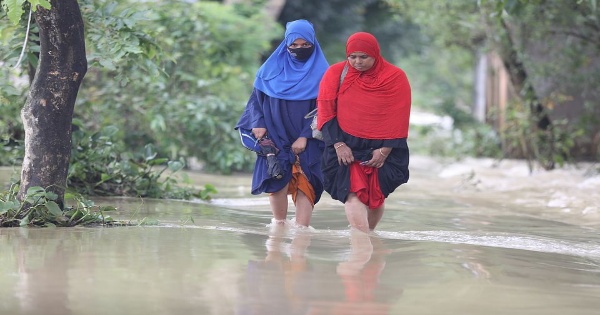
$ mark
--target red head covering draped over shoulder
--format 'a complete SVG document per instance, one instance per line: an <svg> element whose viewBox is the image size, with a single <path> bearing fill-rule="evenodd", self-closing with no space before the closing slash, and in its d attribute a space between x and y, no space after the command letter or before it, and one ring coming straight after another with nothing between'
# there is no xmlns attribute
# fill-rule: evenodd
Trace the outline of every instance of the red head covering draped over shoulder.
<svg viewBox="0 0 600 315"><path fill-rule="evenodd" d="M381 56L379 46L375 37L369 33L359 32L349 37L346 46L346 55L356 52L363 52L375 59L374 65L369 70L362 72L357 70L350 66L342 84L340 88L340 75L347 61L337 63L331 66L324 75L320 84L318 99L318 129L322 128L325 123L336 117L342 130L353 136L368 139L387 139L404 138L408 136L408 132L411 101L411 90L408 80L404 71L388 62Z"/></svg>

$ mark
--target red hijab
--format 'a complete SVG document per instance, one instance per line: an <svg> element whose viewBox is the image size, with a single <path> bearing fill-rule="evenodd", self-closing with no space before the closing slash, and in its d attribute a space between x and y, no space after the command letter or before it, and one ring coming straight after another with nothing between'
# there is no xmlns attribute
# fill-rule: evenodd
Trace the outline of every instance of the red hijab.
<svg viewBox="0 0 600 315"><path fill-rule="evenodd" d="M349 65L347 73L340 88L340 76L344 66L348 61L339 62L331 66L324 75L320 84L318 99L318 129L322 128L325 123L336 117L342 130L353 136L368 139L389 139L404 138L408 137L408 131L411 101L411 90L408 80L404 71L388 62L381 56L379 46L375 37L369 33L359 32L350 36L346 45L346 56L356 52L363 52L376 59L373 65L369 70L362 72L355 69Z"/></svg>

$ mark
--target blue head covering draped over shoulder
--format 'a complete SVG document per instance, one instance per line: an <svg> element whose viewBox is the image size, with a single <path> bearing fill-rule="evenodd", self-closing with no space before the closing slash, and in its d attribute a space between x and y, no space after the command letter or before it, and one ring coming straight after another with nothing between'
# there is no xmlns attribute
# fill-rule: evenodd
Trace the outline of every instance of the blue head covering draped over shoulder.
<svg viewBox="0 0 600 315"><path fill-rule="evenodd" d="M254 87L271 97L289 100L305 100L314 99L318 96L319 84L322 76L327 69L329 65L316 38L315 32L312 24L306 20L295 20L286 24L285 38L259 69L257 72ZM314 50L310 57L303 62L292 57L287 49L297 38L301 38L314 45Z"/></svg>

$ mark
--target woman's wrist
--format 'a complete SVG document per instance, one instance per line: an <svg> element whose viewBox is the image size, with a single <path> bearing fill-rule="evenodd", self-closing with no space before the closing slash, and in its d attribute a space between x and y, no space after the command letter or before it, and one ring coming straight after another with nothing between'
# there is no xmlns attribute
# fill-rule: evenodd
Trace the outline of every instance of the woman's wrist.
<svg viewBox="0 0 600 315"><path fill-rule="evenodd" d="M334 149L336 150L340 148L341 147L347 145L343 142L339 142L334 144Z"/></svg>
<svg viewBox="0 0 600 315"><path fill-rule="evenodd" d="M379 148L379 153L384 157L388 157L388 156L391 151L390 149L386 148L385 152L383 149L385 148L381 147L383 148Z"/></svg>

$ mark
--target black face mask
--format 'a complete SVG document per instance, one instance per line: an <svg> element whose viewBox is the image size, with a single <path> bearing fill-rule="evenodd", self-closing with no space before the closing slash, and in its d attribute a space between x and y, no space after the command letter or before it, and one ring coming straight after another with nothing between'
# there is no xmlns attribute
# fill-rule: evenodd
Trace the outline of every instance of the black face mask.
<svg viewBox="0 0 600 315"><path fill-rule="evenodd" d="M308 48L297 48L291 49L293 48L288 48L288 52L292 55L291 56L298 60L303 61L307 60L310 57L314 50L314 46L312 46Z"/></svg>

